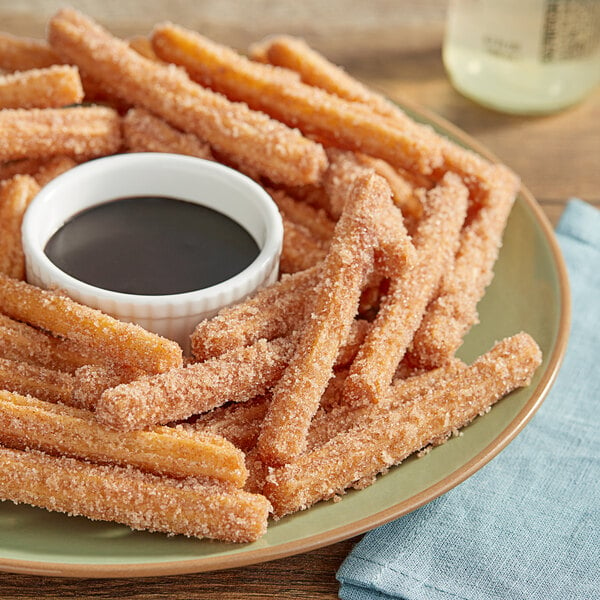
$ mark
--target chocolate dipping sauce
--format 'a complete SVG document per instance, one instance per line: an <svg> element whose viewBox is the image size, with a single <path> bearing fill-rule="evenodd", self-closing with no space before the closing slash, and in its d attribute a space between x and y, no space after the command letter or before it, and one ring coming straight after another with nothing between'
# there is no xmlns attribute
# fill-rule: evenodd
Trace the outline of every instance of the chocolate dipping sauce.
<svg viewBox="0 0 600 600"><path fill-rule="evenodd" d="M227 216L207 207L169 197L131 197L113 200L78 213L57 230L47 243L45 253L56 266L78 280L111 291L142 295L164 295L184 293L209 287L224 281L239 273L252 263L259 253L258 245L246 229Z"/></svg>

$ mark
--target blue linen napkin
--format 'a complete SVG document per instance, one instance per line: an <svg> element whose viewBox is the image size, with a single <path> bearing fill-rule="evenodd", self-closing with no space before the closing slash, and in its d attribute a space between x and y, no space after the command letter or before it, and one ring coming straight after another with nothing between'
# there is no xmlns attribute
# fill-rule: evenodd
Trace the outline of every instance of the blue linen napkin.
<svg viewBox="0 0 600 600"><path fill-rule="evenodd" d="M573 309L571 335L564 363L550 394L522 433L497 457L468 480L441 497L410 514L370 532L357 544L338 571L341 600L559 600L600 598L600 328L600 211L579 200L570 200L556 232L569 270Z"/></svg>

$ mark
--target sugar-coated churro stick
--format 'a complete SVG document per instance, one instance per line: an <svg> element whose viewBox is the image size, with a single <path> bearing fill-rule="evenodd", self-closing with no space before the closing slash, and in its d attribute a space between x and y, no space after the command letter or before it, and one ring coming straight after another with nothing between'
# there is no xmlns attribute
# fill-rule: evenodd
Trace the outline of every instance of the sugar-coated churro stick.
<svg viewBox="0 0 600 600"><path fill-rule="evenodd" d="M485 197L467 222L461 234L459 246L453 265L444 275L436 298L431 302L415 335L407 358L411 363L428 368L439 366L448 360L460 346L466 333L478 321L477 304L493 277L493 269L502 241L502 236L518 187L518 181L509 170L501 166L494 166Z"/></svg>
<svg viewBox="0 0 600 600"><path fill-rule="evenodd" d="M179 68L163 65L143 57L133 50L124 42L113 37L100 27L74 11L64 9L51 19L48 32L50 42L54 49L76 64L85 72L94 72L94 77L119 97L149 110L180 129L194 134L234 161L248 165L275 182L296 185L318 181L327 164L322 146L303 137L300 133L240 103L233 103L222 96L205 89L192 82Z"/></svg>
<svg viewBox="0 0 600 600"><path fill-rule="evenodd" d="M394 103L362 84L339 67L329 61L322 55L309 47L303 40L289 36L275 36L257 44L251 52L252 56L263 62L286 68L298 73L302 81L310 85L315 86L349 101L370 107L374 112L389 119L399 127L411 127L411 118ZM466 179L466 183L476 189L480 182L485 180L485 173L490 167L489 163L472 152L465 150L449 140L439 136L430 141L439 149L444 165L440 172L448 169L457 171Z"/></svg>
<svg viewBox="0 0 600 600"><path fill-rule="evenodd" d="M325 258L327 251L310 233L305 227L294 222L282 215L284 233L281 256L280 257L280 271L283 273L294 273L308 269L316 266Z"/></svg>
<svg viewBox="0 0 600 600"><path fill-rule="evenodd" d="M431 130L407 118L393 121L387 117L375 114L369 106L349 101L291 78L290 72L283 69L251 61L227 47L219 45L193 32L171 24L165 24L155 28L152 35L153 47L159 58L185 67L192 78L228 96L233 100L241 101L307 133L328 141L337 146L382 158L395 166L415 168L427 174L442 164L442 156L432 140L435 136Z"/></svg>
<svg viewBox="0 0 600 600"><path fill-rule="evenodd" d="M265 393L281 376L295 349L296 335L270 341L260 339L249 346L237 347L214 358L171 370L155 376L145 376L106 390L95 403L95 412L100 421L113 428L126 430L178 421L207 411L231 401L243 402ZM352 324L345 342L339 350L336 359L336 365L344 366L353 360L359 345L365 334L365 326L357 322Z"/></svg>
<svg viewBox="0 0 600 600"><path fill-rule="evenodd" d="M191 349L196 360L201 361L241 346L249 345L263 338L272 339L289 334L303 322L307 297L316 287L319 276L318 267L290 275L285 275L276 283L259 291L249 298L235 305L222 309L216 316L198 323L191 337Z"/></svg>
<svg viewBox="0 0 600 600"><path fill-rule="evenodd" d="M67 340L55 338L27 324L16 321L0 313L0 357L33 364L55 371L73 372L79 367L92 360L75 345Z"/></svg>
<svg viewBox="0 0 600 600"><path fill-rule="evenodd" d="M37 172L34 174L34 178L38 184L42 187L61 174L69 170L77 165L77 162L68 156L55 156L50 159L41 165Z"/></svg>
<svg viewBox="0 0 600 600"><path fill-rule="evenodd" d="M283 215L292 222L302 226L308 230L314 238L327 247L333 235L335 223L327 214L323 209L316 208L306 203L296 200L282 190L267 189L267 190Z"/></svg>
<svg viewBox="0 0 600 600"><path fill-rule="evenodd" d="M122 322L99 311L78 303L65 296L18 281L0 274L0 311L13 318L47 330L58 336L62 336L81 346L84 352L97 357L109 364L118 364L151 372L159 372L182 365L182 351L178 344L147 331L141 327L133 324Z"/></svg>
<svg viewBox="0 0 600 600"><path fill-rule="evenodd" d="M376 230L377 240L375 251L376 272L371 274L368 285L377 287L381 276L387 277L399 274L404 271L405 261L396 259L406 251L405 225L401 211L391 207L386 214L373 219L371 225ZM332 212L343 212L348 198L352 195L354 187L357 181L371 178L377 176L373 168L365 167L358 159L355 153L332 148L327 151L331 162L324 178L324 188L330 199ZM387 184L386 188L391 196L391 190ZM381 181L387 183L384 178L378 176ZM415 250L410 243L410 251Z"/></svg>
<svg viewBox="0 0 600 600"><path fill-rule="evenodd" d="M204 484L191 479L182 481L145 473L133 468L97 465L70 458L49 456L37 451L22 451L0 447L0 460L3 468L0 477L0 498L19 503L25 503L55 511L84 516L94 520L112 521L124 524L134 529L155 531L236 542L248 542L256 540L265 533L270 504L263 496L248 493L228 485L220 484Z"/></svg>
<svg viewBox="0 0 600 600"><path fill-rule="evenodd" d="M176 130L163 120L140 108L131 108L123 119L123 132L124 144L129 151L136 152L167 152L192 156L212 160L213 156L209 146L194 135Z"/></svg>
<svg viewBox="0 0 600 600"><path fill-rule="evenodd" d="M384 178L388 183L392 191L394 202L402 211L405 216L409 216L413 218L420 218L422 214L422 208L418 192L424 187L428 188L432 187L430 183L422 180L426 178L413 177L406 171L393 168L390 164L380 159L376 159L365 155L359 154L356 159L366 166L373 168L375 172Z"/></svg>
<svg viewBox="0 0 600 600"><path fill-rule="evenodd" d="M121 384L104 392L96 405L96 416L100 422L114 429L131 430L181 420L206 411L230 401L238 402L248 400L263 393L279 379L294 349L294 342L286 337L272 341L260 340L249 346L232 350L220 356L201 363L195 363L151 377L144 377L127 384Z"/></svg>
<svg viewBox="0 0 600 600"><path fill-rule="evenodd" d="M33 69L12 74L0 76L0 109L9 108L56 108L81 102L83 98L83 89L77 68L69 65L57 65L44 69Z"/></svg>
<svg viewBox="0 0 600 600"><path fill-rule="evenodd" d="M0 69L10 72L49 67L63 62L60 58L57 53L52 50L46 41L15 36L4 32L0 32Z"/></svg>
<svg viewBox="0 0 600 600"><path fill-rule="evenodd" d="M467 212L468 191L458 176L449 173L444 176L439 186L428 192L423 202L424 213L414 233L413 240L417 254L416 266L397 277L392 278L389 290L381 305L372 327L352 364L345 386L345 394L350 402L357 404L375 402L382 398L420 323L429 302L437 288L441 277L452 265L459 240L459 235Z"/></svg>
<svg viewBox="0 0 600 600"><path fill-rule="evenodd" d="M334 402L333 406L329 406L322 401L321 407L313 419L307 438L307 449L311 450L325 443L339 433L349 430L355 425L357 421L373 413L372 405L353 405L343 400L342 392L344 380L343 379L334 386L330 384L332 396L327 402ZM466 366L461 360L454 359L442 367L403 379L395 380L378 403L384 411L388 407L391 411L406 402L417 400L435 389L437 393L441 391L445 385L457 376Z"/></svg>
<svg viewBox="0 0 600 600"><path fill-rule="evenodd" d="M28 157L46 157L58 154L70 156L79 159L86 159L115 153L119 150L121 142L120 121L119 115L111 108L96 106L82 106L69 108L51 109L8 109L0 111L0 160L10 160Z"/></svg>
<svg viewBox="0 0 600 600"><path fill-rule="evenodd" d="M21 225L25 211L31 201L39 191L39 186L31 176L25 175L16 175L11 179L0 184L0 272L17 279L25 279L25 259L21 239Z"/></svg>
<svg viewBox="0 0 600 600"><path fill-rule="evenodd" d="M49 369L28 363L4 358L0 358L0 390L6 390L20 394L29 395L51 402L61 402L69 405L73 405L73 387L74 383L72 375L64 372Z"/></svg>
<svg viewBox="0 0 600 600"><path fill-rule="evenodd" d="M266 396L260 396L256 398L243 403L228 404L201 415L191 424L182 424L182 427L187 427L200 431L210 432L224 437L244 452L248 452L255 446L260 430L260 425L265 415L270 398Z"/></svg>
<svg viewBox="0 0 600 600"><path fill-rule="evenodd" d="M68 406L58 405L35 398L0 390L0 443L8 447L32 448L54 454L59 454L96 462L134 466L145 471L179 478L192 477L207 477L230 483L242 488L247 476L242 452L221 436L206 432L184 430L180 428L158 427L148 431L116 432L102 428L89 411Z"/></svg>
<svg viewBox="0 0 600 600"><path fill-rule="evenodd" d="M250 47L250 57L277 66L289 69L299 74L301 80L309 85L323 89L344 99L368 105L381 114L390 115L395 113L390 102L361 83L313 49L303 39L283 35L281 36L272 36Z"/></svg>
<svg viewBox="0 0 600 600"><path fill-rule="evenodd" d="M314 450L298 458L295 462L274 470L269 477L263 491L272 503L276 517L307 508L316 502L341 493L356 482L372 479L376 475L430 444L436 444L466 425L479 415L485 413L493 403L514 389L528 384L541 359L540 350L532 338L522 333L503 341L462 371L438 393L434 388L417 400L404 403L392 411L372 404L369 416L361 418L351 429L339 434Z"/></svg>
<svg viewBox="0 0 600 600"><path fill-rule="evenodd" d="M72 405L92 411L93 411L104 391L108 389L124 383L128 383L140 377L146 373L140 370L117 366L109 366L90 364L86 364L76 369L73 375L73 382Z"/></svg>
<svg viewBox="0 0 600 600"><path fill-rule="evenodd" d="M366 165L360 161L355 153L348 151L344 151L337 148L329 148L327 152L329 160L329 165L324 177L323 186L329 201L329 206L328 210L334 219L338 219L342 213L350 191L357 177L363 176L375 170L371 167Z"/></svg>
<svg viewBox="0 0 600 600"><path fill-rule="evenodd" d="M404 229L399 211L392 204L390 190L384 180L373 174L357 180L352 194L336 227L329 252L322 266L321 280L315 291L311 315L301 333L296 351L287 369L273 390L273 397L263 424L258 443L261 459L268 464L284 464L304 450L308 428L329 380L340 347L348 335L357 311L362 287L373 267L376 249L382 245L378 229L372 223L394 222L394 216L400 215L400 220L394 223L397 241L395 259L398 267L407 265L413 258L413 249Z"/></svg>

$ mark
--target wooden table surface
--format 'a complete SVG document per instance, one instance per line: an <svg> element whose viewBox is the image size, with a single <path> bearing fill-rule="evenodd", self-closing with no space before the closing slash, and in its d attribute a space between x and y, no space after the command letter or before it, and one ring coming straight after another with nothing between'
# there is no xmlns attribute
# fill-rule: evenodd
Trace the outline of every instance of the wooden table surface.
<svg viewBox="0 0 600 600"><path fill-rule="evenodd" d="M478 140L518 173L540 203L551 222L556 224L568 197L577 196L600 207L600 88L582 103L561 113L538 118L509 116L487 110L462 97L449 84L442 65L439 44L423 48L404 48L395 52L374 53L347 59L344 65L350 73L397 100L405 99L441 115ZM136 579L84 579L50 578L0 572L0 599L102 598L155 599L224 599L301 598L320 600L337 598L338 586L335 576L337 569L359 538L354 538L311 552L267 563L230 570L177 576ZM23 22L15 19L16 33L28 33Z"/></svg>

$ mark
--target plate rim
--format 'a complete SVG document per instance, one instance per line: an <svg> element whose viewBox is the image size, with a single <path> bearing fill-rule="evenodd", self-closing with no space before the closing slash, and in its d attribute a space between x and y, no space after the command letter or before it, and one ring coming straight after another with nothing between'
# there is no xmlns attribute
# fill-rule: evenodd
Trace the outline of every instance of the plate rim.
<svg viewBox="0 0 600 600"><path fill-rule="evenodd" d="M519 194L533 215L549 248L557 274L559 294L560 315L554 348L549 358L546 370L525 405L504 429L479 453L460 467L431 486L389 508L345 525L295 541L259 548L238 554L211 556L189 559L136 563L66 563L6 558L0 557L0 571L18 574L79 578L135 578L184 574L223 570L262 563L304 553L348 539L366 532L407 514L451 490L476 472L502 451L522 430L542 404L555 380L565 355L570 328L571 314L571 299L567 268L552 226L539 204L526 186L521 185ZM479 142L454 124L425 108L403 99L396 102L400 107L413 113L417 120L439 127L444 135L449 136L492 162L501 162L498 157Z"/></svg>

